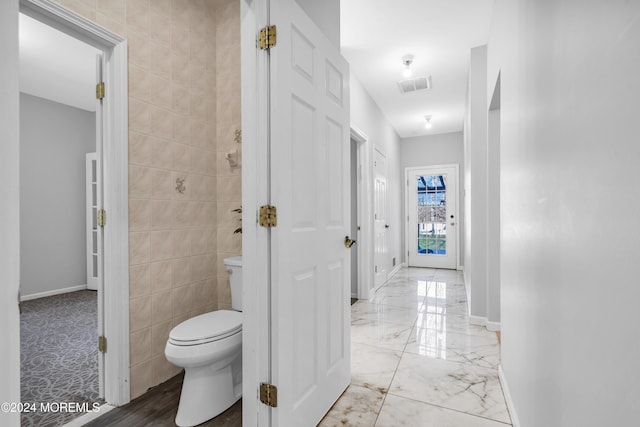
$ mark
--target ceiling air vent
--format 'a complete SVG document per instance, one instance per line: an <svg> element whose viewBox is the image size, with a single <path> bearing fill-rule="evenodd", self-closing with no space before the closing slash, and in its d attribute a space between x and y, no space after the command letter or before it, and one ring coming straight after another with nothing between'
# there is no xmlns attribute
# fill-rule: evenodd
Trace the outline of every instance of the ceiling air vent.
<svg viewBox="0 0 640 427"><path fill-rule="evenodd" d="M397 82L400 92L404 94L417 91L431 89L432 85L431 76L426 77L418 77L406 80L402 80Z"/></svg>

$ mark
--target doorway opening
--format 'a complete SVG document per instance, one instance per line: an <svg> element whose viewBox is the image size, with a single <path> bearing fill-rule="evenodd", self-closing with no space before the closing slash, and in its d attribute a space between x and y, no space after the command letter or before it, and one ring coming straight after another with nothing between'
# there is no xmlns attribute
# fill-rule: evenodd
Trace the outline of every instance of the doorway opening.
<svg viewBox="0 0 640 427"><path fill-rule="evenodd" d="M96 215L102 191L98 172L97 139L101 109L95 96L97 57L103 52L24 14L20 14L20 215L21 313L20 317L21 359L21 403L30 404L72 402L92 408L94 403L100 404L104 395L102 367L97 344L103 295L97 277L102 265L101 229L97 224ZM64 423L80 414L69 412L29 411L21 414L22 424ZM87 156L95 157L87 163Z"/></svg>
<svg viewBox="0 0 640 427"><path fill-rule="evenodd" d="M35 67L22 65L23 70L36 74L40 81L31 86L21 75L19 86L21 131L20 152L21 239L24 243L28 233L36 235L28 237L41 246L52 241L52 245L42 249L35 261L28 258L37 252L34 247L23 243L15 249L15 257L20 260L25 304L55 295L64 300L80 300L80 304L70 308L53 310L53 316L71 318L83 311L91 320L78 320L74 323L95 323L90 332L86 332L87 364L97 367L98 386L85 384L88 376L78 370L66 376L73 377L66 394L55 397L56 402L90 403L81 407L93 411L102 397L108 404L119 405L129 401L128 180L127 152L128 146L127 44L123 38L49 0L21 0L19 10L21 15L20 28L25 28L24 20L29 20L49 31L49 35L37 35L32 39L18 39L20 47L54 37L62 36L75 42L71 50L76 54L83 51L92 67L88 72L90 101L96 106L94 113L51 95L57 91L76 97L78 91L55 78L55 71L43 72ZM49 53L36 52L34 60L42 59L46 62L69 62L60 46L45 48ZM28 202L40 208L35 222L26 221L28 196L36 199ZM54 269L74 270L75 277L54 280ZM109 212L109 221L101 229L93 210ZM95 291L84 290L91 281L89 277L100 270L104 273L93 284ZM87 153L96 153L94 170L86 170ZM62 223L76 225L54 237L50 236L53 229L62 229ZM59 118L74 115L70 113L88 116L79 122ZM73 177L59 182L53 179L72 170ZM73 393L80 390L90 390L89 401ZM74 151L67 151L60 145L75 140ZM96 81L103 83L101 97L96 94ZM30 283L30 274L38 272L43 275ZM69 298L76 292L84 293L81 298ZM89 238L94 230L102 239ZM73 251L65 247L73 239ZM52 217L62 206L57 220ZM28 289L32 283L42 287ZM64 199L73 195L73 203ZM52 129L69 132L57 134ZM63 330L76 329L58 325ZM33 144L28 143L25 138L32 138ZM31 223L35 230L25 228ZM39 402L47 401L38 395ZM44 269L46 261L52 265ZM65 264L73 262L73 269ZM104 185L101 192L100 176Z"/></svg>
<svg viewBox="0 0 640 427"><path fill-rule="evenodd" d="M372 146L367 135L353 125L350 130L350 138L353 151L355 145L357 161L354 167L352 158L351 170L352 178L352 219L355 215L356 227L356 232L351 235L356 236L357 244L351 248L357 250L357 285L354 291L353 283L351 289L352 297L355 291L356 299L369 299L374 289L373 240L373 171ZM356 179L355 193L353 193L353 179ZM355 199L356 213L353 212L353 205Z"/></svg>

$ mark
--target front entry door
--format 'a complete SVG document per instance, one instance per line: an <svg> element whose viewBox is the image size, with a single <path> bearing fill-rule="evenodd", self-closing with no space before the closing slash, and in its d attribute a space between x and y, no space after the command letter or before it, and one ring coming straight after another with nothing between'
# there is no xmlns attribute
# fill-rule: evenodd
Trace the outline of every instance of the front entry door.
<svg viewBox="0 0 640 427"><path fill-rule="evenodd" d="M271 230L271 377L278 390L277 406L272 410L271 425L281 427L316 426L350 382L350 251L345 244L345 237L350 235L350 175L349 166L350 146L348 65L338 51L293 0L272 0L270 4L270 24L277 28L277 44L270 49L271 127L271 201L277 208L277 225Z"/></svg>
<svg viewBox="0 0 640 427"><path fill-rule="evenodd" d="M453 269L457 268L457 214L456 207L458 198L457 191L458 165L410 169L407 173L408 240L409 260L409 266Z"/></svg>

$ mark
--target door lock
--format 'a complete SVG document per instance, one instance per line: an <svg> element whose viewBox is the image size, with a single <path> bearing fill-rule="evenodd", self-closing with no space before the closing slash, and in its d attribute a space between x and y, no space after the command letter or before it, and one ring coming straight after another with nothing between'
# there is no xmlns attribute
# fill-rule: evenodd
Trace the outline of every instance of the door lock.
<svg viewBox="0 0 640 427"><path fill-rule="evenodd" d="M348 237L350 236L345 236L344 243L344 244L346 248L351 248L355 243L356 245L356 240L353 240Z"/></svg>

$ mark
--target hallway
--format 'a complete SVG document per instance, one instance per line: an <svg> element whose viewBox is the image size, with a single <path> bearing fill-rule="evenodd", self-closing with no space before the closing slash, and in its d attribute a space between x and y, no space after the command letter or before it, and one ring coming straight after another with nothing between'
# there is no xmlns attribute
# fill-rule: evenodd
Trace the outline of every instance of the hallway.
<svg viewBox="0 0 640 427"><path fill-rule="evenodd" d="M351 384L320 425L325 427L332 426L440 426L507 427L511 423L498 377L498 366L500 359L499 343L495 333L469 323L465 288L462 273L457 271L414 268L403 268L381 287L371 301L358 301L352 307L352 373Z"/></svg>

